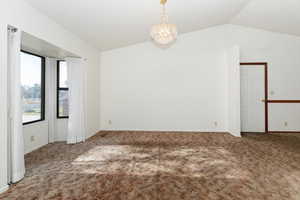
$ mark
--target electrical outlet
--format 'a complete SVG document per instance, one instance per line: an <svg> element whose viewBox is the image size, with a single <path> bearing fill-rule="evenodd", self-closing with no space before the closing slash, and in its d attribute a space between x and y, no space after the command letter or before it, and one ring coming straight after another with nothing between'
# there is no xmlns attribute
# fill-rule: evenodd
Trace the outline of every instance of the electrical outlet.
<svg viewBox="0 0 300 200"><path fill-rule="evenodd" d="M35 136L31 136L30 138L31 142L34 142L35 140Z"/></svg>
<svg viewBox="0 0 300 200"><path fill-rule="evenodd" d="M112 121L110 120L108 120L108 124L111 125L112 123Z"/></svg>
<svg viewBox="0 0 300 200"><path fill-rule="evenodd" d="M288 126L288 122L284 122L284 126L287 127Z"/></svg>
<svg viewBox="0 0 300 200"><path fill-rule="evenodd" d="M215 121L214 124L216 128L218 126L218 122Z"/></svg>

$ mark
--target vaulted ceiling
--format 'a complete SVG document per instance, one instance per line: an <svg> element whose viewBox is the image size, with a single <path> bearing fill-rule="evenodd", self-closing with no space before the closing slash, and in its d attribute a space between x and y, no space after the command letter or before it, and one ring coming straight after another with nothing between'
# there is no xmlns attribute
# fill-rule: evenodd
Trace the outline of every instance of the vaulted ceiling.
<svg viewBox="0 0 300 200"><path fill-rule="evenodd" d="M33 6L57 22L83 39L101 50L105 50L117 48L149 40L149 31L152 25L158 23L160 18L160 7L159 0L75 0L26 0ZM217 25L230 23L260 28L268 30L292 34L300 36L300 1L298 0L196 0L168 0L167 9L171 22L177 25L180 33L185 33Z"/></svg>

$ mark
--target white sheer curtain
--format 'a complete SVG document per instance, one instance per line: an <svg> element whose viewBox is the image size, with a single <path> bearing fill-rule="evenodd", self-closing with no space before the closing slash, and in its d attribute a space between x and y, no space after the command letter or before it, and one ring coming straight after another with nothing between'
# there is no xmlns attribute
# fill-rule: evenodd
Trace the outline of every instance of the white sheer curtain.
<svg viewBox="0 0 300 200"><path fill-rule="evenodd" d="M69 113L68 126L67 143L72 144L81 142L85 141L87 129L86 131L86 74L85 61L81 59L77 58L66 58L67 65L68 69L68 75L69 97Z"/></svg>
<svg viewBox="0 0 300 200"><path fill-rule="evenodd" d="M22 114L21 87L21 74L20 59L21 37L21 31L14 29L9 29L8 32L8 88L9 93L8 95L9 123L9 159L9 171L10 175L8 181L14 183L19 181L23 178L25 173L24 150L23 128L22 121Z"/></svg>
<svg viewBox="0 0 300 200"><path fill-rule="evenodd" d="M46 107L46 115L48 118L48 133L49 131L48 137L49 143L53 143L55 141L56 125L56 84L57 60L53 58L46 58L46 100L47 98Z"/></svg>

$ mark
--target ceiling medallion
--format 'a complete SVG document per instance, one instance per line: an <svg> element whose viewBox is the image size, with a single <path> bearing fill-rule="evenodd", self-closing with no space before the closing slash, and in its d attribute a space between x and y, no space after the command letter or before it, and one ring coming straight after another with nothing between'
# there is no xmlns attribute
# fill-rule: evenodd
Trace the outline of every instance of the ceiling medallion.
<svg viewBox="0 0 300 200"><path fill-rule="evenodd" d="M160 4L162 5L162 12L161 19L161 23L153 26L150 33L151 37L157 44L162 45L167 45L175 41L177 37L178 34L176 25L168 23L168 16L166 13L165 4L166 6L167 0L161 0Z"/></svg>

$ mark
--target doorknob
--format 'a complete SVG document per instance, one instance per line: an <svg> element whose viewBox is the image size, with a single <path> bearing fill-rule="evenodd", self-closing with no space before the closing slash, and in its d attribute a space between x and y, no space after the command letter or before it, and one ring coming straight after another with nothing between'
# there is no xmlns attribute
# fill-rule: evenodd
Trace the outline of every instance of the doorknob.
<svg viewBox="0 0 300 200"><path fill-rule="evenodd" d="M263 99L260 101L265 103L266 101L267 100Z"/></svg>

